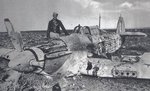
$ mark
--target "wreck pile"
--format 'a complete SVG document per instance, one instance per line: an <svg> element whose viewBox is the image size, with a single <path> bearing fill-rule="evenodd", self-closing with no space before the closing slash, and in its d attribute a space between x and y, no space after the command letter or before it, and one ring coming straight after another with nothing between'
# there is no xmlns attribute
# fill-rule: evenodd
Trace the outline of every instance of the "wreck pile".
<svg viewBox="0 0 150 91"><path fill-rule="evenodd" d="M62 91L102 91L149 91L150 87L150 80L145 80L127 79L118 79L104 78L100 78L85 76L73 76L75 77L65 78L64 78L60 80L60 84L62 89ZM0 56L0 91L51 91L52 87L55 84L48 79L40 75L39 75L32 73L22 73L19 78L20 79L16 79L17 74L18 74L17 72L10 69L9 70L8 64L9 60L2 59ZM150 51L149 47L150 45L150 41L149 43L150 38L148 35L148 38L144 39L137 39L137 41L133 41L129 42L128 40L135 40L135 38L127 38L125 42L125 46L133 46L137 44L143 48L143 46L146 50ZM25 33L23 34L24 42L32 43L30 45L34 46L36 43L40 43L35 41L39 39L40 38L45 38L45 37L44 33L40 33L36 34L36 33L28 35L28 33ZM4 46L8 48L12 48L12 45L8 42L11 42L6 38L5 33L2 37L0 33L0 39L3 41L0 41L0 47L4 47ZM61 77L55 77L54 81L55 80L58 78L58 79ZM34 36L35 34L36 36L36 37ZM77 46L73 47L76 48L76 47ZM71 41L73 40L68 40Z"/></svg>

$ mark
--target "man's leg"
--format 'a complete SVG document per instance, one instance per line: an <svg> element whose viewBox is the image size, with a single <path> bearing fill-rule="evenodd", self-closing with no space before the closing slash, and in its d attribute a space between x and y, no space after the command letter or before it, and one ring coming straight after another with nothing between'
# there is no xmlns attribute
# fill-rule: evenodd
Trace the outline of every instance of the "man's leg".
<svg viewBox="0 0 150 91"><path fill-rule="evenodd" d="M87 70L87 74L89 74L89 70Z"/></svg>
<svg viewBox="0 0 150 91"><path fill-rule="evenodd" d="M93 69L92 75L95 76L95 71Z"/></svg>
<svg viewBox="0 0 150 91"><path fill-rule="evenodd" d="M95 75L97 78L97 72L96 70Z"/></svg>

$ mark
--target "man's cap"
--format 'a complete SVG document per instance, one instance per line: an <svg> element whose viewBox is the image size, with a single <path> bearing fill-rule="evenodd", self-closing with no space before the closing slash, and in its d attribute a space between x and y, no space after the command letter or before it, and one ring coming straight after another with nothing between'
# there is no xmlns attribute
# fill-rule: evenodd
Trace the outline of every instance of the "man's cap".
<svg viewBox="0 0 150 91"><path fill-rule="evenodd" d="M53 16L54 15L58 16L58 13L57 12L53 12Z"/></svg>

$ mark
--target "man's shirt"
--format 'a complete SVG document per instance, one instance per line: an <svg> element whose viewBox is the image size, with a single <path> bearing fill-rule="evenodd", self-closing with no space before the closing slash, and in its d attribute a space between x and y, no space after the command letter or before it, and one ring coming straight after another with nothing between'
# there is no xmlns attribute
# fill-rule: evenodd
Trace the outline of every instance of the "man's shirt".
<svg viewBox="0 0 150 91"><path fill-rule="evenodd" d="M49 21L47 33L47 36L49 39L50 35L49 36L50 32L52 32L56 33L61 34L60 29L60 27L67 36L68 34L68 33L60 20L56 19L51 19L53 20Z"/></svg>

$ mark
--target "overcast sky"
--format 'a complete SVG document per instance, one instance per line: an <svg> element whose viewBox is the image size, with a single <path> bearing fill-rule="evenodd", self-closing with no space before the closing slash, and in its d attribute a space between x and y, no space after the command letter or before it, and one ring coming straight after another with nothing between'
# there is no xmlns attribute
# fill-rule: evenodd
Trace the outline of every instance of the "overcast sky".
<svg viewBox="0 0 150 91"><path fill-rule="evenodd" d="M5 27L3 21L4 18L6 17L10 19L14 25L14 26L17 31L36 30L45 30L47 29L48 21L53 17L51 16L54 11L59 13L59 17L58 17L63 23L66 28L66 29L70 29L75 27L75 26L79 24L84 25L98 25L98 17L100 13L101 15L101 27L104 28L116 28L117 21L120 14L124 17L125 23L127 28L129 28L150 27L150 0L0 0L0 31L5 31Z"/></svg>

